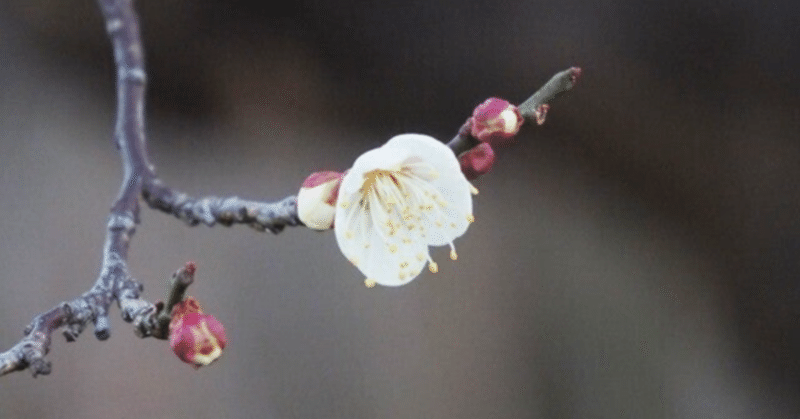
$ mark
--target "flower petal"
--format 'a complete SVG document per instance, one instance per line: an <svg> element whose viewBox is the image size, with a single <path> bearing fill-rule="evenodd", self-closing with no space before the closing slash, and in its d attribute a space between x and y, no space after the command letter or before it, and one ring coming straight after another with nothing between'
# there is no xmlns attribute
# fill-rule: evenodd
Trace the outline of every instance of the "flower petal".
<svg viewBox="0 0 800 419"><path fill-rule="evenodd" d="M392 170L399 169L404 161L412 156L412 150L404 149L399 150L393 149L389 149L384 146L368 151L360 156L354 163L353 167L344 175L340 191L346 195L358 192L362 187L364 180L364 175L370 171L382 169L385 170Z"/></svg>
<svg viewBox="0 0 800 419"><path fill-rule="evenodd" d="M469 225L468 217L472 215L472 202L469 182L460 170L460 164L450 148L432 137L416 134L404 134L392 138L385 146L390 147L412 147L417 150L417 154L425 157L425 163L436 171L436 176L431 176L428 172L432 169L422 168L419 163L411 166L420 168L416 171L420 176L427 175L430 186L438 192L434 199L447 204L438 206L441 213L431 217L423 218L424 225L429 231L427 241L429 245L438 246L448 244L465 233Z"/></svg>
<svg viewBox="0 0 800 419"><path fill-rule="evenodd" d="M363 205L356 203L346 208L337 207L337 218L343 221L337 221L335 231L337 242L343 254L367 277L384 286L397 286L406 284L417 276L424 267L429 257L427 246L424 242L413 240L406 234L396 230L390 235L391 230L381 229L389 219L371 211L365 201ZM362 198L357 194L353 195L350 202ZM377 198L373 198L369 204L374 207Z"/></svg>
<svg viewBox="0 0 800 419"><path fill-rule="evenodd" d="M459 162L449 148L434 138L418 134L405 134L394 137L382 147L367 152L358 158L351 169L345 174L340 187L335 217L335 235L341 251L368 279L386 286L403 285L416 277L430 260L428 246L450 244L465 232L472 218L471 186L461 171ZM431 263L431 271L438 270L436 264Z"/></svg>

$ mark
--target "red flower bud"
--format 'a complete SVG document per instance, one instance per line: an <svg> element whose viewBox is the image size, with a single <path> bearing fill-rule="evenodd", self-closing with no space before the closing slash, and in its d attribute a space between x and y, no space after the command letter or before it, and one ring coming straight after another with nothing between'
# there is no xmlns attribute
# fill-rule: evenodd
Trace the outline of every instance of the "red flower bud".
<svg viewBox="0 0 800 419"><path fill-rule="evenodd" d="M459 160L462 171L468 180L472 180L489 172L494 164L495 158L495 154L489 143L482 143L459 156Z"/></svg>
<svg viewBox="0 0 800 419"><path fill-rule="evenodd" d="M495 147L500 146L506 146L514 143L514 136L518 133L520 128L524 121L517 107L502 99L496 98L490 98L474 109L472 116L473 123L471 127L471 135L475 138L482 142L488 143Z"/></svg>
<svg viewBox="0 0 800 419"><path fill-rule="evenodd" d="M224 327L214 316L203 313L197 301L193 297L189 297L174 306L172 312L172 317L169 327L169 339L171 348L181 360L192 365L196 368L210 364L220 357L227 343Z"/></svg>
<svg viewBox="0 0 800 419"><path fill-rule="evenodd" d="M318 230L324 230L332 228L336 208L335 207L343 175L342 173L327 171L312 173L303 183L297 197L298 213L298 217L307 227Z"/></svg>

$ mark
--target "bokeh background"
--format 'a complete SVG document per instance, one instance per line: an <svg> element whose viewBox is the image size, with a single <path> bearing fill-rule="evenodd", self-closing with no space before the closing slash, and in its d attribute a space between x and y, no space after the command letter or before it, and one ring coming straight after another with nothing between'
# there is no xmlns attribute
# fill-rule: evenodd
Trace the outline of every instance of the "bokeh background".
<svg viewBox="0 0 800 419"><path fill-rule="evenodd" d="M500 150L493 173L477 181L476 222L458 242L459 261L449 262L445 248L432 252L441 269L399 289L365 289L360 274L339 253L333 234L294 228L274 237L242 227L188 228L172 217L146 210L132 245L130 267L151 300L162 298L167 277L189 259L198 262L197 284L190 291L226 325L231 344L218 364L196 371L176 359L164 341L140 340L115 313L111 339L99 343L89 330L74 344L55 336L51 354L53 374L33 380L26 372L0 378L1 418L188 418L798 418L800 383L800 148L799 3L792 1L455 1L163 1L139 1L150 81L147 112L151 157L165 182L194 195L231 195L273 201L294 193L312 170L346 169L359 154L402 132L423 132L447 141L479 102L495 95L520 103L554 73L576 64L585 70L579 87L554 102L545 126L523 128L518 148ZM108 209L117 192L122 172L111 139L114 117L114 68L102 21L93 1L4 0L0 10L0 351L14 345L33 316L88 289L97 276Z"/></svg>

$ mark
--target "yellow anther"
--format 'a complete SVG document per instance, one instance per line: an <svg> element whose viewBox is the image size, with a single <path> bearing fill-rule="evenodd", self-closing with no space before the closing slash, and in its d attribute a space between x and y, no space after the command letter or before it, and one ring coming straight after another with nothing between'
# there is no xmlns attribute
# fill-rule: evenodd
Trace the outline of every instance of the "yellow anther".
<svg viewBox="0 0 800 419"><path fill-rule="evenodd" d="M349 230L345 232L345 238L348 239L352 239L354 236L354 232L351 230Z"/></svg>
<svg viewBox="0 0 800 419"><path fill-rule="evenodd" d="M401 269L404 269L408 267L409 265L409 263L405 261L401 263L399 264L401 265L399 265Z"/></svg>
<svg viewBox="0 0 800 419"><path fill-rule="evenodd" d="M368 279L365 279L364 283L367 288L371 288L375 287L377 283L375 280L367 278Z"/></svg>
<svg viewBox="0 0 800 419"><path fill-rule="evenodd" d="M452 260L456 261L458 257L456 252L455 249L451 249L450 254L451 261Z"/></svg>
<svg viewBox="0 0 800 419"><path fill-rule="evenodd" d="M341 209L342 208L345 209L349 207L349 203L344 201L340 204Z"/></svg>
<svg viewBox="0 0 800 419"><path fill-rule="evenodd" d="M423 261L425 259L425 255L424 257L423 253L419 253L416 255L416 259L419 261Z"/></svg>
<svg viewBox="0 0 800 419"><path fill-rule="evenodd" d="M389 249L390 253L396 253L398 249L397 245L395 244L391 244L390 246L389 244Z"/></svg>
<svg viewBox="0 0 800 419"><path fill-rule="evenodd" d="M466 216L466 220L470 223L473 223L475 220L475 218L473 214L469 214Z"/></svg>
<svg viewBox="0 0 800 419"><path fill-rule="evenodd" d="M438 265L436 262L430 261L429 264L429 269L431 273L437 273L438 271Z"/></svg>
<svg viewBox="0 0 800 419"><path fill-rule="evenodd" d="M470 190L471 194L476 195L480 194L479 193L479 190L477 188L470 184Z"/></svg>

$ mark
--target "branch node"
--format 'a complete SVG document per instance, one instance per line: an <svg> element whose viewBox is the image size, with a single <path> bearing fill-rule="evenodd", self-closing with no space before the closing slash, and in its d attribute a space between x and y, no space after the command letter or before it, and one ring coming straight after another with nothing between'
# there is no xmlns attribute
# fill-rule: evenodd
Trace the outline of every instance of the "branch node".
<svg viewBox="0 0 800 419"><path fill-rule="evenodd" d="M39 375L47 375L51 373L52 369L52 364L48 361L43 360L45 359L40 358L36 358L30 362L29 367L33 377L35 378Z"/></svg>
<svg viewBox="0 0 800 419"><path fill-rule="evenodd" d="M121 82L125 82L125 81L143 84L147 83L146 82L146 74L144 70L140 68L132 68L126 69L120 68L118 77Z"/></svg>

